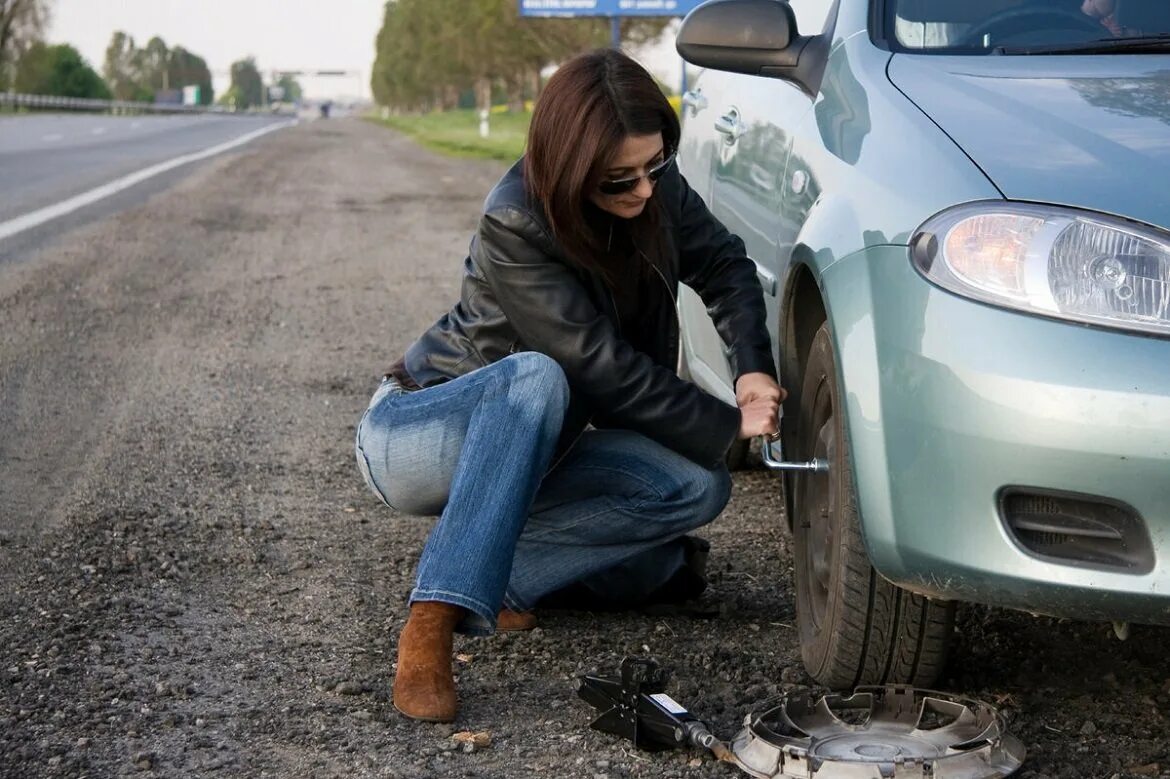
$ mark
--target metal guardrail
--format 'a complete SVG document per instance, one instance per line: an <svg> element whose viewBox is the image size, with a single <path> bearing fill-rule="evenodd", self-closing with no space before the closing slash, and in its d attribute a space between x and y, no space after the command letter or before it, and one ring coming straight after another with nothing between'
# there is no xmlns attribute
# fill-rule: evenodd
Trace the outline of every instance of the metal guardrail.
<svg viewBox="0 0 1170 779"><path fill-rule="evenodd" d="M231 113L230 109L219 106L202 106L174 104L161 104L142 102L25 94L12 92L0 92L0 107L24 108L38 110L96 111L122 113Z"/></svg>

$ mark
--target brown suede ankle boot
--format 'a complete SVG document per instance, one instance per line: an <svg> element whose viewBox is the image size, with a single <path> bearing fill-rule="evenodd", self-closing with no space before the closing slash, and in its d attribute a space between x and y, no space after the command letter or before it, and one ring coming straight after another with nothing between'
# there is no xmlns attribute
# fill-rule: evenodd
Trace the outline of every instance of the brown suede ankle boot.
<svg viewBox="0 0 1170 779"><path fill-rule="evenodd" d="M525 631L534 629L539 624L534 613L530 611L522 612L517 612L505 607L498 612L496 631L501 632Z"/></svg>
<svg viewBox="0 0 1170 779"><path fill-rule="evenodd" d="M410 718L432 722L449 722L455 720L457 701L451 664L454 628L465 612L461 607L441 602L419 601L411 605L410 616L398 640L398 662L393 688L393 705L400 712Z"/></svg>

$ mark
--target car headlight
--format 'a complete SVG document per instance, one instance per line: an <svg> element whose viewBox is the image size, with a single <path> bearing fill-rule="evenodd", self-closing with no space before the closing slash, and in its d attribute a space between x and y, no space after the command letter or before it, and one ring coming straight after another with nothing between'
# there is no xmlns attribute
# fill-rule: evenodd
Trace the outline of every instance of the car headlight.
<svg viewBox="0 0 1170 779"><path fill-rule="evenodd" d="M926 221L911 240L911 256L916 266L930 280L952 292L991 304L1078 322L1170 335L1170 233L1106 215L1055 206L986 201L951 208Z"/></svg>

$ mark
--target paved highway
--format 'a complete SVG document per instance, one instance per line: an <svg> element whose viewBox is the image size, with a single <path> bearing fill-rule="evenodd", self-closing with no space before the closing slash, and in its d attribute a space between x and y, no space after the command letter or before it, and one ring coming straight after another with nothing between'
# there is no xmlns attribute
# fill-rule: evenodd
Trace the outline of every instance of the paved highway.
<svg viewBox="0 0 1170 779"><path fill-rule="evenodd" d="M251 117L212 115L125 116L52 114L0 118L0 224L91 190L148 167L222 144L261 129L289 121L286 117Z"/></svg>

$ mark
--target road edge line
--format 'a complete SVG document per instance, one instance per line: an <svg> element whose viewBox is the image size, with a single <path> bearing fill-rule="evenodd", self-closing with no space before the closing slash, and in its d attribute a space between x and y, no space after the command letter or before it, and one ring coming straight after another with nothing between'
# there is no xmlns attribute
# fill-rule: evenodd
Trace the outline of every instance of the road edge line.
<svg viewBox="0 0 1170 779"><path fill-rule="evenodd" d="M0 223L0 241L65 215L118 193L143 181L181 166L219 154L245 144L259 137L297 124L297 120L291 120L255 130L232 140L195 152L188 153L137 171L59 202Z"/></svg>

